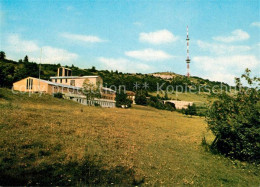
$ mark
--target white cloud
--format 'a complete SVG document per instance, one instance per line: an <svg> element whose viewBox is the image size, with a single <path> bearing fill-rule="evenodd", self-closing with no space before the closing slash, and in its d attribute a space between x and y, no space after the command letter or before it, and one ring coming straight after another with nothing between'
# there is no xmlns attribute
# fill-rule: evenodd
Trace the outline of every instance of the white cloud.
<svg viewBox="0 0 260 187"><path fill-rule="evenodd" d="M84 35L74 34L65 33L61 34L61 36L67 39L68 39L72 40L77 41L92 43L97 43L106 41L104 40L103 40L97 36L89 35Z"/></svg>
<svg viewBox="0 0 260 187"><path fill-rule="evenodd" d="M199 40L198 39L197 44L201 50L210 51L212 53L220 55L220 54L224 54L237 53L246 52L252 49L251 48L251 47L244 45L232 45L220 44L204 42Z"/></svg>
<svg viewBox="0 0 260 187"><path fill-rule="evenodd" d="M165 52L161 50L145 49L143 50L127 51L126 50L125 55L129 56L130 57L145 61L157 61L166 60L172 58L172 56Z"/></svg>
<svg viewBox="0 0 260 187"><path fill-rule="evenodd" d="M109 70L117 70L121 72L127 72L131 73L140 72L146 72L150 70L151 70L151 66L148 65L143 63L135 62L129 60L124 58L109 58L99 57L98 60L99 61L102 63L102 67Z"/></svg>
<svg viewBox="0 0 260 187"><path fill-rule="evenodd" d="M20 39L22 38L18 35L16 34L12 34L7 37L7 41L6 52L11 56L20 56L17 58L21 58L23 56L28 55L30 61L40 62L41 50L42 48L42 63L70 63L78 58L78 54L72 53L64 49L51 47L52 46L44 46L40 47L35 41Z"/></svg>
<svg viewBox="0 0 260 187"><path fill-rule="evenodd" d="M38 50L39 50L39 48L37 44L36 43L36 42L28 40L23 40L19 37L20 36L16 34L12 34L7 37L8 49L10 48L12 51L17 52L34 52Z"/></svg>
<svg viewBox="0 0 260 187"><path fill-rule="evenodd" d="M175 41L179 38L176 36L175 36L169 31L165 29L164 30L154 31L156 32L144 33L140 33L139 36L139 40L142 42L147 42L153 44L157 44L170 43Z"/></svg>
<svg viewBox="0 0 260 187"><path fill-rule="evenodd" d="M241 72L242 74L246 68L252 69L256 69L260 65L259 61L255 56L251 55L234 55L232 56L211 57L205 56L198 56L193 58L194 66L195 64L196 68L200 70L201 74L203 74L205 78L208 78L212 80L225 82L233 85L234 83L234 77L236 76L240 76Z"/></svg>
<svg viewBox="0 0 260 187"><path fill-rule="evenodd" d="M238 30L234 30L231 34L232 35L226 36L221 36L213 37L214 40L223 42L228 43L233 42L246 40L250 38L250 35L246 32L240 29L236 29Z"/></svg>
<svg viewBox="0 0 260 187"><path fill-rule="evenodd" d="M74 53L69 52L66 50L58 48L56 48L49 46L46 46L42 47L42 62L47 63L70 63L79 57L78 56L78 55ZM40 62L40 58L38 57L31 57L31 60L36 62Z"/></svg>
<svg viewBox="0 0 260 187"><path fill-rule="evenodd" d="M251 25L251 26L260 27L260 22L253 22Z"/></svg>

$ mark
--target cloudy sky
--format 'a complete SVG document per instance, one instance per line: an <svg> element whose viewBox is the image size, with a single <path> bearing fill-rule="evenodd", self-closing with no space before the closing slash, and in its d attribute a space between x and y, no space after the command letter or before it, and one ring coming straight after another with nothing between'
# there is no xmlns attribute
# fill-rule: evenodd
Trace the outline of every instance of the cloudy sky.
<svg viewBox="0 0 260 187"><path fill-rule="evenodd" d="M186 74L186 66L185 62L186 54L186 26L189 26L190 41L191 75L229 83L233 83L234 76L239 76L246 67L252 69L253 73L259 76L260 68L260 12L258 0L242 1L227 0L211 1L205 0L193 1L178 0L174 1L166 0L131 0L121 1L117 0L77 1L61 0L57 1L49 0L40 1L32 0L0 0L0 49L6 52L7 58L18 60L28 55L30 60L39 62L42 49L42 63L60 63L65 66L73 64L82 68L88 68L95 65L99 69L118 70L124 72L137 72L146 73L164 71L169 71L181 74Z"/></svg>

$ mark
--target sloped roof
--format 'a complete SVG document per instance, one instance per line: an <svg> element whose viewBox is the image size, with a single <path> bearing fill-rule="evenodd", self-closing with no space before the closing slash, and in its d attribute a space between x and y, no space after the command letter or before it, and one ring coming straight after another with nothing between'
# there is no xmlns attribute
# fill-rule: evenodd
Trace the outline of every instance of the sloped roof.
<svg viewBox="0 0 260 187"><path fill-rule="evenodd" d="M106 87L102 87L102 89L106 91L115 92L116 94L116 91Z"/></svg>
<svg viewBox="0 0 260 187"><path fill-rule="evenodd" d="M56 83L49 81L45 80L32 77L28 77L25 79L30 78L34 79L39 80L42 82L44 82L50 85L58 86L74 89L82 89L79 87L73 86L57 83Z"/></svg>
<svg viewBox="0 0 260 187"><path fill-rule="evenodd" d="M131 91L126 91L126 94L129 96L135 96L137 94L135 92Z"/></svg>

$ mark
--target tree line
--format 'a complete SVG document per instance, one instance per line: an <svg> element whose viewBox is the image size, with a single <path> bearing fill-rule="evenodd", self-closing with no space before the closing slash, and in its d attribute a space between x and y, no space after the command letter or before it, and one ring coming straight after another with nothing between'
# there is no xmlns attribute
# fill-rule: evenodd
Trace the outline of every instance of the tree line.
<svg viewBox="0 0 260 187"><path fill-rule="evenodd" d="M116 71L101 70L97 70L93 67L86 69L82 69L73 65L69 66L64 66L71 69L74 76L94 75L98 75L103 78L104 86L107 87L113 86L117 88L123 85L125 89L130 91L145 90L149 92L154 92L158 90L159 87L162 90L166 90L166 88L173 88L169 91L175 91L182 92L189 91L196 92L200 91L202 92L207 91L205 87L212 88L216 86L220 88L221 84L228 87L228 85L218 82L211 81L197 77L188 78L185 76L177 75L172 78L173 79L167 80L157 77L155 77L150 74L136 74L124 73ZM18 60L18 62L11 60L6 59L5 52L1 51L0 54L0 87L12 87L13 82L20 80L29 76L35 77L39 77L40 72L41 79L49 80L51 76L55 76L57 74L57 70L62 64L39 64L30 61L28 56L26 56L22 59ZM39 72L39 68L41 71Z"/></svg>

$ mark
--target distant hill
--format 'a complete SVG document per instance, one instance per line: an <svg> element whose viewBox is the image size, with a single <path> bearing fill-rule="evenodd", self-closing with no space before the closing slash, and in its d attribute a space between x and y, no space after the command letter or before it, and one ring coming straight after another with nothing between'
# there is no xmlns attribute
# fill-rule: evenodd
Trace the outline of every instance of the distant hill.
<svg viewBox="0 0 260 187"><path fill-rule="evenodd" d="M146 87L147 91L156 91L159 86L164 85L161 87L164 91L168 86L172 86L175 90L177 86L182 86L191 89L195 87L194 91L198 91L199 87L201 91L207 91L205 88L211 89L213 87L220 87L220 85L225 86L230 86L227 84L223 83L209 80L198 77L193 76L189 78L185 76L174 73L168 72L158 72L149 74L145 74L137 73L135 74L118 72L119 71L98 70L94 67L87 69L83 69L73 65L71 66L64 66L72 69L73 76L95 75L99 75L103 78L104 82L104 86L109 87L113 85L118 88L121 85L125 85L126 89L129 90L135 91L136 88L140 89L144 89L144 84L149 85ZM12 87L12 83L19 80L29 76L35 77L39 77L39 70L40 66L36 63L27 61L28 57L27 59L16 61L5 59L0 59L0 87ZM59 64L41 64L41 79L49 80L51 76L55 76L57 73L57 68L62 66ZM166 79L156 75L161 75L171 77Z"/></svg>

